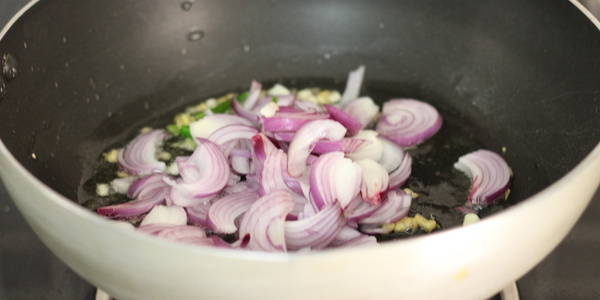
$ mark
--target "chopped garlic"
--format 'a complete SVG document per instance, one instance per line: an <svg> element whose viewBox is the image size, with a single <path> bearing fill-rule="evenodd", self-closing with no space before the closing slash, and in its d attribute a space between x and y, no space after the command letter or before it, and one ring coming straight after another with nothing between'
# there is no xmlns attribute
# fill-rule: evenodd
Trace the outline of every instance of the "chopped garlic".
<svg viewBox="0 0 600 300"><path fill-rule="evenodd" d="M317 103L318 101L311 90L312 89L306 89L300 90L297 94L297 98L301 100L306 101Z"/></svg>
<svg viewBox="0 0 600 300"><path fill-rule="evenodd" d="M395 225L394 223L389 223L391 224L384 224L382 227L382 233L386 234L391 232L394 231Z"/></svg>
<svg viewBox="0 0 600 300"><path fill-rule="evenodd" d="M34 159L37 159L37 155L35 153L31 153L31 157Z"/></svg>
<svg viewBox="0 0 600 300"><path fill-rule="evenodd" d="M334 91L331 92L329 96L329 102L332 103L336 103L340 101L342 96L341 95L339 92L334 90Z"/></svg>
<svg viewBox="0 0 600 300"><path fill-rule="evenodd" d="M115 193L125 194L128 192L130 185L138 178L134 176L130 176L132 177L117 178L113 180L110 182L110 186Z"/></svg>
<svg viewBox="0 0 600 300"><path fill-rule="evenodd" d="M140 129L140 133L142 134L147 133L153 130L152 129L151 127L144 127Z"/></svg>
<svg viewBox="0 0 600 300"><path fill-rule="evenodd" d="M463 225L464 226L465 226L478 222L480 219L477 214L473 213L469 213L464 216Z"/></svg>
<svg viewBox="0 0 600 300"><path fill-rule="evenodd" d="M507 152L507 147L503 146L501 149L502 152L505 153Z"/></svg>
<svg viewBox="0 0 600 300"><path fill-rule="evenodd" d="M171 175L175 176L179 175L179 172L177 164L174 162L173 162L167 166L166 172Z"/></svg>
<svg viewBox="0 0 600 300"><path fill-rule="evenodd" d="M404 191L406 194L410 195L412 199L415 199L419 197L419 194L413 191L409 188L405 188Z"/></svg>
<svg viewBox="0 0 600 300"><path fill-rule="evenodd" d="M268 90L267 94L271 96L280 96L289 95L291 91L284 86L278 83L279 84L275 84L272 88Z"/></svg>
<svg viewBox="0 0 600 300"><path fill-rule="evenodd" d="M428 219L424 217L420 214L416 214L414 218L419 227L423 230L427 232L430 232L437 228L437 222L433 219Z"/></svg>
<svg viewBox="0 0 600 300"><path fill-rule="evenodd" d="M319 104L332 104L337 102L341 100L341 97L340 93L336 91L325 90L320 92L319 92L316 97Z"/></svg>
<svg viewBox="0 0 600 300"><path fill-rule="evenodd" d="M140 225L142 226L152 224L182 225L187 224L187 215L185 209L181 207L177 206L171 206L157 205L145 216Z"/></svg>
<svg viewBox="0 0 600 300"><path fill-rule="evenodd" d="M415 221L414 223L414 218L410 217L405 217L395 223L394 231L397 232L407 232L412 231L417 227Z"/></svg>
<svg viewBox="0 0 600 300"><path fill-rule="evenodd" d="M504 196L504 200L507 200L511 192L511 189L507 189L505 192Z"/></svg>
<svg viewBox="0 0 600 300"><path fill-rule="evenodd" d="M426 232L430 232L437 228L438 226L437 222L433 219L428 219L420 214L417 214L413 217L404 217L399 221L395 223L394 232L407 232L416 230L418 228Z"/></svg>
<svg viewBox="0 0 600 300"><path fill-rule="evenodd" d="M96 189L96 194L99 196L104 197L108 196L110 191L110 187L109 185L105 183L100 183L102 184L97 184Z"/></svg>
<svg viewBox="0 0 600 300"><path fill-rule="evenodd" d="M191 123L195 121L193 117L190 114L186 113L183 113L176 115L174 120L177 127L181 127L185 125L189 125Z"/></svg>
<svg viewBox="0 0 600 300"><path fill-rule="evenodd" d="M170 153L165 151L162 151L157 154L157 157L159 160L166 161L170 160L172 157Z"/></svg>
<svg viewBox="0 0 600 300"><path fill-rule="evenodd" d="M128 177L130 175L127 172L120 170L116 172L117 177L122 178Z"/></svg>
<svg viewBox="0 0 600 300"><path fill-rule="evenodd" d="M213 98L209 98L211 99L206 100L205 105L206 103L207 108L211 109L217 106L218 104L217 100Z"/></svg>
<svg viewBox="0 0 600 300"><path fill-rule="evenodd" d="M182 141L171 144L171 147L182 149L190 151L193 151L197 146L193 139L187 138Z"/></svg>
<svg viewBox="0 0 600 300"><path fill-rule="evenodd" d="M118 161L119 149L113 149L105 153L103 153L104 160L110 163L115 163Z"/></svg>
<svg viewBox="0 0 600 300"><path fill-rule="evenodd" d="M200 103L202 104L198 104L198 105L186 108L186 113L191 113L189 114L196 113L206 111L207 107L205 103Z"/></svg>
<svg viewBox="0 0 600 300"><path fill-rule="evenodd" d="M271 117L275 115L275 114L279 109L279 108L278 104L273 102L269 102L267 105L263 106L264 107L260 110L260 114L265 117Z"/></svg>
<svg viewBox="0 0 600 300"><path fill-rule="evenodd" d="M229 100L232 99L237 96L235 93L229 93L217 99L217 103L219 103L219 104Z"/></svg>

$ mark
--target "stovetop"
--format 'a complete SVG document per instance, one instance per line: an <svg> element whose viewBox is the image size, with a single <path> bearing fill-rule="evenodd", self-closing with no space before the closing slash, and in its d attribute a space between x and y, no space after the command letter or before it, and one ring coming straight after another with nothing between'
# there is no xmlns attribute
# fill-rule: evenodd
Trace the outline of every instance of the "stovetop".
<svg viewBox="0 0 600 300"><path fill-rule="evenodd" d="M95 298L96 289L68 268L60 261L44 246L27 225L9 198L7 193L0 182L0 299L13 300L21 299L86 300ZM534 299L550 300L555 299L600 299L600 233L600 189L584 214L567 238L541 263L517 282L521 298L525 300ZM29 1L23 0L0 0L0 28L22 6Z"/></svg>

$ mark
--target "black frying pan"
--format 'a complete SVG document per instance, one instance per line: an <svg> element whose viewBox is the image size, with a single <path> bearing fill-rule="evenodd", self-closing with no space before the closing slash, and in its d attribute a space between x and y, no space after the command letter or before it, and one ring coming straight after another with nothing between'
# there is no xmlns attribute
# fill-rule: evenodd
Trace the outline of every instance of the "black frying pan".
<svg viewBox="0 0 600 300"><path fill-rule="evenodd" d="M531 195L562 176L586 155L600 139L600 37L593 25L566 1L458 1L388 1L375 4L366 1L240 2L227 4L227 9L217 1L200 1L188 7L172 1L45 1L38 4L16 23L0 45L0 53L10 53L18 62L18 78L7 82L5 95L0 103L0 136L11 152L35 175L67 197L77 199L78 189L103 149L131 135L143 124L159 125L186 105L226 91L244 89L250 80L281 81L299 86L312 85L342 87L346 72L361 63L368 67L364 93L382 101L394 96L414 97L434 103L449 120L443 144L452 143L454 151L437 151L436 165L450 165L463 151L480 145L497 151L507 147L506 157L516 174L511 199L517 201ZM425 184L435 184L435 174L420 175Z"/></svg>

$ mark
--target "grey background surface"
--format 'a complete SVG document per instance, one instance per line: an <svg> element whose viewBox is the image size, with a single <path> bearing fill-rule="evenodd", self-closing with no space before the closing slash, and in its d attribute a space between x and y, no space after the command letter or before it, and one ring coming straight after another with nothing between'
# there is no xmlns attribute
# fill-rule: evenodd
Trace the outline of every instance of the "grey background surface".
<svg viewBox="0 0 600 300"><path fill-rule="evenodd" d="M0 182L0 299L59 299L63 300L78 299L94 299L95 289L63 264L42 244L24 221L14 206ZM600 193L597 193L592 203L574 229L557 249L539 265L518 282L522 299L600 299ZM2 27L14 13L28 1L22 0L0 0L0 23ZM586 0L587 4L600 13L600 0Z"/></svg>

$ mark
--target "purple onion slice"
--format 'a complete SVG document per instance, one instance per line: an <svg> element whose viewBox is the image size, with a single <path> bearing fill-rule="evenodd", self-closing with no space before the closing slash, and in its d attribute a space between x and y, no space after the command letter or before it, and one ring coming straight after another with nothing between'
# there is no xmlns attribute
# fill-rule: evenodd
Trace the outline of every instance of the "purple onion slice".
<svg viewBox="0 0 600 300"><path fill-rule="evenodd" d="M213 239L206 236L205 232L202 228L186 225L176 225L154 224L146 225L138 227L138 230L145 233L173 241L198 245L205 245L210 246L214 244Z"/></svg>
<svg viewBox="0 0 600 300"><path fill-rule="evenodd" d="M289 250L296 250L304 248L319 249L325 248L336 236L340 229L344 226L346 221L338 204L334 204L326 207L312 216L302 219L294 221L287 221L285 224L285 236L286 244Z"/></svg>
<svg viewBox="0 0 600 300"><path fill-rule="evenodd" d="M162 174L154 174L140 178L133 182L129 188L128 197L135 200L119 204L101 207L96 210L101 215L112 218L119 219L137 216L145 213L149 211L155 206L164 202L171 188L171 187L164 182Z"/></svg>
<svg viewBox="0 0 600 300"><path fill-rule="evenodd" d="M316 120L308 123L301 128L295 135L290 145L288 153L288 171L290 175L298 177L302 175L306 168L306 161L316 143L323 138L332 141L336 141L342 139L346 133L346 129L338 122L330 120Z"/></svg>
<svg viewBox="0 0 600 300"><path fill-rule="evenodd" d="M365 128L363 124L351 115L347 113L343 110L332 105L326 103L325 107L327 111L330 115L332 119L337 121L346 127L350 136L354 136L356 134L362 129Z"/></svg>
<svg viewBox="0 0 600 300"><path fill-rule="evenodd" d="M377 241L375 237L364 234L360 232L354 228L350 226L346 225L340 230L334 239L329 246L334 248L349 247L361 246L366 245L377 245Z"/></svg>
<svg viewBox="0 0 600 300"><path fill-rule="evenodd" d="M345 89L342 96L340 103L345 103L352 100L357 99L359 96L364 76L365 70L365 66L361 66L355 70L351 71L348 76Z"/></svg>
<svg viewBox="0 0 600 300"><path fill-rule="evenodd" d="M227 183L230 176L230 171L228 162L223 153L217 145L205 139L198 139L199 145L191 156L187 159L178 161L178 168L183 181L173 184L170 197L174 204L186 207L195 205L214 197Z"/></svg>
<svg viewBox="0 0 600 300"><path fill-rule="evenodd" d="M286 216L293 210L295 205L293 195L286 191L279 190L264 196L254 202L244 215L241 221L239 230L240 246L252 250L258 250L272 252L283 252L287 251L285 240L285 224Z"/></svg>
<svg viewBox="0 0 600 300"><path fill-rule="evenodd" d="M145 175L157 172L163 172L166 167L165 163L158 160L156 157L157 148L161 146L164 140L171 136L166 130L154 130L147 133L141 134L131 141L123 150L119 152L118 159L119 165L130 174L135 175Z"/></svg>
<svg viewBox="0 0 600 300"><path fill-rule="evenodd" d="M341 207L345 208L360 191L362 179L362 171L359 165L344 157L344 154L340 152L332 152L320 156L311 166L310 173L310 199L314 209L318 211L331 204L339 202Z"/></svg>
<svg viewBox="0 0 600 300"><path fill-rule="evenodd" d="M510 178L512 173L510 168L501 156L489 150L478 150L462 156L454 166L457 169L461 171L471 178L472 182L468 197L468 204L474 207L479 207L495 203L502 197L509 187Z"/></svg>
<svg viewBox="0 0 600 300"><path fill-rule="evenodd" d="M377 124L377 131L383 136L403 147L408 147L416 145L422 142L436 134L442 126L442 118L436 109L428 103L412 99L392 99L383 105L382 116Z"/></svg>
<svg viewBox="0 0 600 300"><path fill-rule="evenodd" d="M389 191L386 195L385 199L378 208L367 217L360 220L358 224L373 224L380 225L395 222L403 218L408 214L412 200L411 196L407 194L402 190L396 190L394 191Z"/></svg>
<svg viewBox="0 0 600 300"><path fill-rule="evenodd" d="M216 232L230 234L236 232L238 228L235 223L235 220L249 209L250 207L259 197L258 193L249 190L238 193L229 195L214 201L208 212L208 219L210 227Z"/></svg>
<svg viewBox="0 0 600 300"><path fill-rule="evenodd" d="M363 199L368 202L375 204L381 203L381 195L388 189L389 179L389 175L385 168L378 163L371 159L364 159L354 162L361 167L362 173L361 194Z"/></svg>

